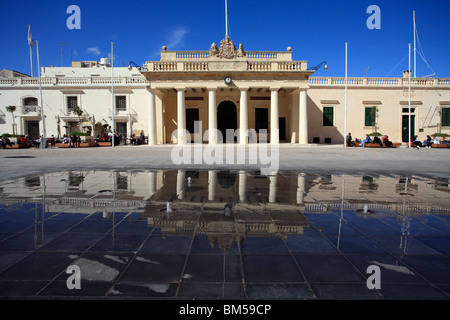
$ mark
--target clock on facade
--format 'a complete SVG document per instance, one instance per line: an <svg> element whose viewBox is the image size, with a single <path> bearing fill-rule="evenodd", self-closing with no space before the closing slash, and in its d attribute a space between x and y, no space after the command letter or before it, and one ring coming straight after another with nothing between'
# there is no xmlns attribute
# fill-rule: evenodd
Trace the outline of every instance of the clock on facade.
<svg viewBox="0 0 450 320"><path fill-rule="evenodd" d="M227 84L231 84L232 80L231 77L226 77L225 80L226 85Z"/></svg>

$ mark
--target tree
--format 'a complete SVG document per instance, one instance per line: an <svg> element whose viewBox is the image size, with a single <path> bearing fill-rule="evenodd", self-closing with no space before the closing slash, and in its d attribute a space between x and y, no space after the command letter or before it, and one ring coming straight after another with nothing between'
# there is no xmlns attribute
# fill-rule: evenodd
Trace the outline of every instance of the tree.
<svg viewBox="0 0 450 320"><path fill-rule="evenodd" d="M78 116L79 122L78 120L79 126L79 131L82 132L81 123L81 117L83 113L83 111L79 106L75 106L72 111L74 114Z"/></svg>
<svg viewBox="0 0 450 320"><path fill-rule="evenodd" d="M16 127L15 122L14 112L16 111L16 106L12 105L8 106L7 105L6 110L9 112L11 112L13 120L13 135L16 135L15 128Z"/></svg>
<svg viewBox="0 0 450 320"><path fill-rule="evenodd" d="M379 108L378 110L377 106L373 106L370 111L371 120L372 122L373 132L376 132L377 127L376 129L377 120L379 113Z"/></svg>

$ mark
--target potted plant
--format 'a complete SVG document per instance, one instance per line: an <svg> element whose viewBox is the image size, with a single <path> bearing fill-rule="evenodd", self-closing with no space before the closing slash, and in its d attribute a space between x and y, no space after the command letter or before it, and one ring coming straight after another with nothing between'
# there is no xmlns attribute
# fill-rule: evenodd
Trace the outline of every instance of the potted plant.
<svg viewBox="0 0 450 320"><path fill-rule="evenodd" d="M82 131L81 126L81 117L83 113L83 111L79 106L75 106L72 111L74 114L78 116L79 122L78 120L79 126L79 130Z"/></svg>

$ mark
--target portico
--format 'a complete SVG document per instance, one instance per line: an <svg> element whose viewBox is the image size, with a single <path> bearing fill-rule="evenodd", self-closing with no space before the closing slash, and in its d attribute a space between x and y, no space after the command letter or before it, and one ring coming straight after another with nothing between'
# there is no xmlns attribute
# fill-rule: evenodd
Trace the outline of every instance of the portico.
<svg viewBox="0 0 450 320"><path fill-rule="evenodd" d="M227 142L235 142L243 145L256 141L268 141L272 144L283 142L308 144L307 92L309 85L309 78L314 72L307 69L307 61L292 61L292 51L290 47L284 52L245 52L241 43L237 50L232 40L227 35L219 47L213 43L209 51L191 51L187 52L169 51L163 46L160 62L147 62L147 70L140 70L149 82L149 144L166 143L186 144L193 140L193 134L201 134L203 141L212 144ZM201 128L195 128L195 122L201 122ZM233 132L232 141L225 138Z"/></svg>

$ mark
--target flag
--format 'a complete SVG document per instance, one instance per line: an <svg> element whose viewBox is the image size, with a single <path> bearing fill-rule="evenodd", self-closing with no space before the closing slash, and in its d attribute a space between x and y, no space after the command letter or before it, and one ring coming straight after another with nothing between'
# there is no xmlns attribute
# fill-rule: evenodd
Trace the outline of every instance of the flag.
<svg viewBox="0 0 450 320"><path fill-rule="evenodd" d="M31 49L33 46L33 41L32 37L30 24L28 27L28 43Z"/></svg>

